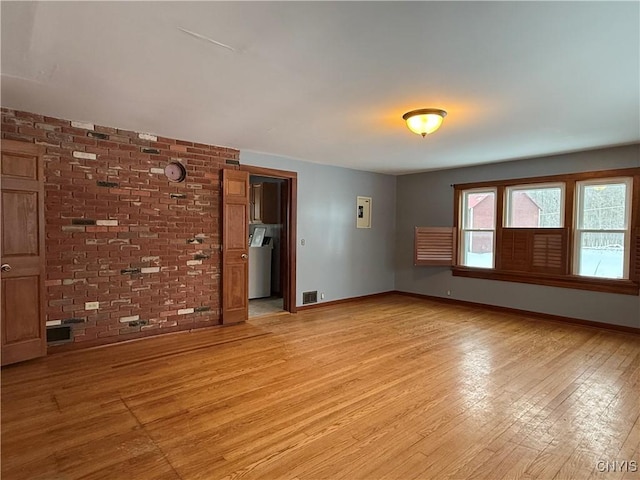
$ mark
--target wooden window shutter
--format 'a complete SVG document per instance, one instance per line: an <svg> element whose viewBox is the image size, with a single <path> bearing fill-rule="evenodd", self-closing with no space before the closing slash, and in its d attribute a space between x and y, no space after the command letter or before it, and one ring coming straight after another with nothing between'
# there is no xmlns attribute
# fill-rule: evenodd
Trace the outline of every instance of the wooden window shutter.
<svg viewBox="0 0 640 480"><path fill-rule="evenodd" d="M502 241L500 251L500 267L503 270L518 271L530 271L530 253L531 245L529 232L527 230L513 229L502 229Z"/></svg>
<svg viewBox="0 0 640 480"><path fill-rule="evenodd" d="M500 255L500 270L523 272L532 272L552 274L566 274L568 266L567 247L567 229L541 229L537 228L529 229L521 228L514 229L504 228L502 232Z"/></svg>
<svg viewBox="0 0 640 480"><path fill-rule="evenodd" d="M533 232L532 270L538 272L558 274L567 274L567 232L563 229L555 229L552 231L542 231Z"/></svg>
<svg viewBox="0 0 640 480"><path fill-rule="evenodd" d="M441 266L454 265L455 251L455 233L456 231L454 227L415 227L414 258L414 264L417 266Z"/></svg>

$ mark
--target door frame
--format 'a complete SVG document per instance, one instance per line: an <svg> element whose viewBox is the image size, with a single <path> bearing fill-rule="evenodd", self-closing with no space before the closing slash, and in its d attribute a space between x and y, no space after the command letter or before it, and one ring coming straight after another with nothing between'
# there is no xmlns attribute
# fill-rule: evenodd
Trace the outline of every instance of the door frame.
<svg viewBox="0 0 640 480"><path fill-rule="evenodd" d="M296 296L296 258L297 236L297 172L288 171L248 165L240 165L240 170L246 171L251 175L256 175L266 177L281 179L285 180L286 202L286 220L283 230L284 242L281 243L285 246L284 256L286 263L285 273L284 277L285 283L283 290L283 309L291 313L297 313Z"/></svg>

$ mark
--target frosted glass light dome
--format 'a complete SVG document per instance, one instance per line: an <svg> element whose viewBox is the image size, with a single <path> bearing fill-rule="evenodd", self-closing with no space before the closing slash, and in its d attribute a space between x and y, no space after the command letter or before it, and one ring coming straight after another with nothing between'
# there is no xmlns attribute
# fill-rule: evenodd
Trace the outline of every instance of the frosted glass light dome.
<svg viewBox="0 0 640 480"><path fill-rule="evenodd" d="M410 111L403 115L403 119L407 122L407 126L411 131L424 137L428 134L432 133L439 129L447 112L439 109L420 109L418 110Z"/></svg>

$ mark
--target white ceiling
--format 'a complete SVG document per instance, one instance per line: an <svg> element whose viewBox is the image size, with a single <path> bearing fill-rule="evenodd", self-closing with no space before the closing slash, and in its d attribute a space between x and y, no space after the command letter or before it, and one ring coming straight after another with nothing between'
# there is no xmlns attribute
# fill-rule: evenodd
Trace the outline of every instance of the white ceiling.
<svg viewBox="0 0 640 480"><path fill-rule="evenodd" d="M62 2L2 2L2 106L184 139L364 170L396 174L492 162L629 143L640 142L640 3L634 2ZM408 131L401 117L406 111L429 106L449 111L440 130L424 139Z"/></svg>

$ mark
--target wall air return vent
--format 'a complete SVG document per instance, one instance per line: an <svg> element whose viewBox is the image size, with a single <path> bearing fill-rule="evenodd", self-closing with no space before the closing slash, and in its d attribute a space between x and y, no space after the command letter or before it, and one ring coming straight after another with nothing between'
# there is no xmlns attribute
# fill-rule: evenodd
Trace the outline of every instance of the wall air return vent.
<svg viewBox="0 0 640 480"><path fill-rule="evenodd" d="M317 291L310 291L306 292L303 292L303 305L307 304L316 303L317 303L317 299L318 295L317 296Z"/></svg>

